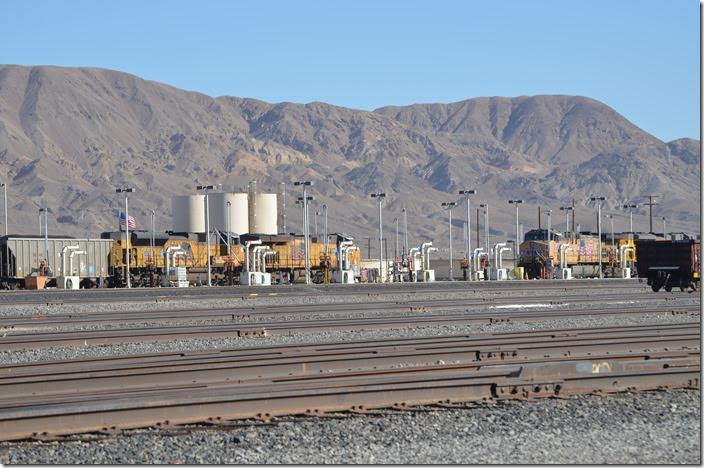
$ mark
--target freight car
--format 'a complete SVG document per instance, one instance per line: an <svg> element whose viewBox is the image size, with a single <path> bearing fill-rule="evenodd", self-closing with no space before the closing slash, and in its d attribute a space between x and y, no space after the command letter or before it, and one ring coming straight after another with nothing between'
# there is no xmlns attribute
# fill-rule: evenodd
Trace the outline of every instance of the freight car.
<svg viewBox="0 0 704 468"><path fill-rule="evenodd" d="M653 291L657 292L662 288L669 292L674 287L678 287L683 291L688 288L696 290L699 282L700 260L700 241L691 239L681 240L652 240L640 239L635 242L638 255L638 266L639 276L646 278Z"/></svg>
<svg viewBox="0 0 704 468"><path fill-rule="evenodd" d="M24 286L25 278L41 274L47 277L47 286L56 286L56 278L62 276L78 276L80 280L80 286L84 288L97 286L101 279L109 276L109 262L108 257L113 245L112 241L100 239L77 239L70 237L49 236L47 240L44 236L23 236L12 235L0 237L0 289L15 289ZM69 246L76 247L73 251L84 252L78 255L75 262L69 262ZM70 265L73 271L68 271Z"/></svg>

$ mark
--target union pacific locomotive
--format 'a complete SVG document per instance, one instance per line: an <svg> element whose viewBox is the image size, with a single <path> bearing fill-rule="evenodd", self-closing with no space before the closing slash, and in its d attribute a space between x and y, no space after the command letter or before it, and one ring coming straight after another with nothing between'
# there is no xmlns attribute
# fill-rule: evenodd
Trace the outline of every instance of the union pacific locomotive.
<svg viewBox="0 0 704 468"><path fill-rule="evenodd" d="M205 234L185 233L152 233L148 231L130 231L129 248L129 272L132 286L159 286L168 261L174 267L186 267L189 283L197 285L205 281L209 256L214 285L234 285L239 283L240 274L245 267L245 243L257 240L274 253L265 257L263 268L274 276L273 281L294 282L304 275L305 269L304 241L302 235L260 235L250 234L232 237L229 243L219 235L212 235L209 249ZM79 239L63 236L8 236L0 237L0 289L14 289L24 287L27 276L44 275L48 277L47 287L56 286L56 278L70 275L78 277L82 288L101 286L120 287L126 285L127 259L125 232L103 232L100 239ZM327 244L321 239L312 236L310 244L310 268L313 281L320 283L331 280L331 272L337 268L340 245L352 241L351 237L340 234L330 234ZM359 277L361 258L359 250L350 250L347 265ZM74 258L67 249L75 245L82 254ZM169 250L179 250L183 255L168 257Z"/></svg>

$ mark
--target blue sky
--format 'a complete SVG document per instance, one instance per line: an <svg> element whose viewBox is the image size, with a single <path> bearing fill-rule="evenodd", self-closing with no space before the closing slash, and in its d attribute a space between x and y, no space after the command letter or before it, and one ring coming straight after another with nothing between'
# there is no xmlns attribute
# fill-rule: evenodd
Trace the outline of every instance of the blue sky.
<svg viewBox="0 0 704 468"><path fill-rule="evenodd" d="M95 66L115 69L213 96L230 95L256 98L271 102L323 102L364 109L421 102L451 102L479 96L509 96L543 94L572 94L589 96L607 103L639 126L666 141L680 137L699 138L699 2L695 0L625 0L381 1L164 1L41 1L1 0L0 5L0 62L29 65Z"/></svg>

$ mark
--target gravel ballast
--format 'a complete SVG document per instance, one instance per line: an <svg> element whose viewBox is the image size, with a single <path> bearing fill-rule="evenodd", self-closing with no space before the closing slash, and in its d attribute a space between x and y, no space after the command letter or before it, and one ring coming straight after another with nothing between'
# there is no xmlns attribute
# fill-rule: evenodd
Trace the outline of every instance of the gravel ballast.
<svg viewBox="0 0 704 468"><path fill-rule="evenodd" d="M669 391L481 404L469 410L429 408L427 412L395 412L384 415L342 415L338 418L281 418L272 425L249 425L226 428L194 427L170 431L151 428L128 431L117 436L90 440L47 442L0 442L0 463L32 464L243 463L383 463L406 464L414 463L505 464L700 463L700 391L688 390ZM490 289L474 295L465 291L440 292L430 289L411 296L389 294L381 298L365 293L345 298L345 302L358 304L380 300L417 301L440 299L486 299L486 303L432 310L432 314L504 312L508 309L566 311L564 316L525 322L511 312L511 321L450 326L413 323L414 313L384 310L316 311L295 312L282 310L236 321L252 325L265 320L297 321L317 318L407 316L409 321L394 329L347 330L250 337L201 338L71 347L55 347L0 352L0 364L191 351L402 338L511 332L546 329L562 329L695 322L700 320L700 312L675 307L699 305L699 296L687 293L612 297L597 292L591 301L578 301L580 292L556 293L556 298L536 304L528 299L545 293L537 291L504 294ZM41 305L0 305L0 319L58 314L140 310L195 309L205 310L217 307L255 308L288 304L336 304L342 299L328 294L288 297L271 293L246 300L208 297L132 303ZM27 330L0 330L0 335L46 331L143 327L149 325L170 326L198 326L231 322L196 315L164 320L97 324L40 324L23 325ZM643 310L647 313L627 315L566 316L573 310L603 306Z"/></svg>
<svg viewBox="0 0 704 468"><path fill-rule="evenodd" d="M176 435L156 429L135 430L118 437L86 442L34 442L0 443L0 462L15 464L67 464L90 463L96 464L177 463L199 464L238 463L366 463L423 464L446 463L471 464L493 463L512 464L606 464L664 464L700 464L700 391L675 390L607 396L589 396L521 402L511 401L462 410L434 409L428 412L401 412L387 416L355 415L338 419L296 418L272 426L194 429Z"/></svg>

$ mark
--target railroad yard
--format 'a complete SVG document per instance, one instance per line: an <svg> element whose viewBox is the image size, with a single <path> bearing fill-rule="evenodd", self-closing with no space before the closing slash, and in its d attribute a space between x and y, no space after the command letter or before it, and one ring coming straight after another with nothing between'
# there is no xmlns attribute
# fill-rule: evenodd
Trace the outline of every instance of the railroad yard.
<svg viewBox="0 0 704 468"><path fill-rule="evenodd" d="M418 283L406 284L322 285L66 291L8 291L0 295L0 463L659 463L700 463L700 294L678 291L654 293L643 279Z"/></svg>

